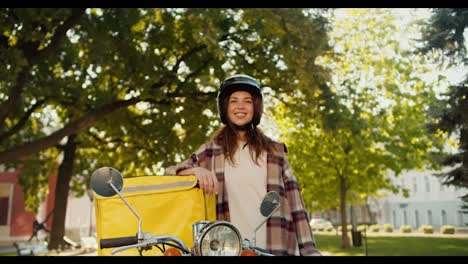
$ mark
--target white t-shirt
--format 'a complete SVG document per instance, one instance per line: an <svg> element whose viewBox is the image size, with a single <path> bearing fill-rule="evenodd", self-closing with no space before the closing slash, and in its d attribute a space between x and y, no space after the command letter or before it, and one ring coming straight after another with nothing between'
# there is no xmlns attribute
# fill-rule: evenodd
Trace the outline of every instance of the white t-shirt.
<svg viewBox="0 0 468 264"><path fill-rule="evenodd" d="M225 165L225 184L227 192L231 223L238 228L243 238L252 239L254 229L261 223L264 218L260 212L260 205L263 198L266 193L267 177L266 154L265 152L260 156L258 161L260 166L256 165L252 159L250 154L248 145L243 148L246 142L238 141L238 149L234 156L234 165L226 156ZM256 246L266 249L266 222L256 231Z"/></svg>

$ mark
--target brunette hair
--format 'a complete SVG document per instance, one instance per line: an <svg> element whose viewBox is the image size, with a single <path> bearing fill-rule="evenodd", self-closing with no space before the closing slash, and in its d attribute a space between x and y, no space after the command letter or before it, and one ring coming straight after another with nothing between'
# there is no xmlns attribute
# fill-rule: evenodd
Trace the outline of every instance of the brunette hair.
<svg viewBox="0 0 468 264"><path fill-rule="evenodd" d="M247 126L246 132L247 138L247 144L250 145L249 152L255 164L259 165L258 160L260 156L264 151L269 152L273 151L274 145L274 141L265 135L258 127L254 126L251 121ZM216 143L222 147L224 155L234 164L234 153L238 147L237 132L236 127L228 118L227 124L218 129L214 134L213 139ZM253 96L254 106L254 116L261 116L263 109L262 100L255 96ZM222 105L223 111L227 112L227 106L230 95L224 98Z"/></svg>

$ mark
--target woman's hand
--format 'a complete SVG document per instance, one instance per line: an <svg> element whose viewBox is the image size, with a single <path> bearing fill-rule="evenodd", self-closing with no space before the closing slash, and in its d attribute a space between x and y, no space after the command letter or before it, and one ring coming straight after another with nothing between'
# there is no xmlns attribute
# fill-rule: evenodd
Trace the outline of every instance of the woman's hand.
<svg viewBox="0 0 468 264"><path fill-rule="evenodd" d="M195 175L198 180L200 186L204 191L205 193L209 194L218 193L218 181L214 173L213 172L201 167L193 167L195 168L191 168L179 171L177 174L180 175Z"/></svg>

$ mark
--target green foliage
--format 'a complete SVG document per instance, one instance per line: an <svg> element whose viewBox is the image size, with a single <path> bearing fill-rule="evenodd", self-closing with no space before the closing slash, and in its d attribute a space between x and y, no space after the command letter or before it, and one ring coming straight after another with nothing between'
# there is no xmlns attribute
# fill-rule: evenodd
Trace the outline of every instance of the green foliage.
<svg viewBox="0 0 468 264"><path fill-rule="evenodd" d="M438 167L432 159L433 154L442 152L444 140L441 136L427 135L423 125L428 121L427 110L436 99L435 83L422 77L434 70L425 57L412 53L400 45L398 33L400 19L390 9L351 9L343 11L347 16L334 17L333 30L330 36L335 52L317 58L317 63L327 68L331 81L322 81L321 90L311 96L306 96L299 92L286 96L274 109L282 133L281 138L289 147L289 159L301 185L304 198L309 211L323 210L342 206L364 204L367 197L380 197L385 189L395 193L402 191L406 196L408 191L390 181L389 174L397 176L404 170ZM405 31L415 35L420 31L416 25L408 25ZM340 201L340 186L344 186L344 201ZM409 46L416 44L410 40Z"/></svg>
<svg viewBox="0 0 468 264"><path fill-rule="evenodd" d="M393 184L388 177L388 171L393 171L397 176L403 170L433 166L431 154L442 147L442 139L426 135L422 125L427 121L426 109L435 99L433 84L425 81L420 76L432 70L425 62L423 57L410 53L398 47L396 19L389 10L378 10L350 10L347 18L336 20L332 36L336 52L328 56L322 56L318 62L330 69L330 75L334 76L334 81L328 84L323 83L320 92L314 97L304 97L292 95L274 109L283 138L290 150L290 161L303 189L304 198L308 201L313 200L317 201L316 205L307 204L310 211L321 210L339 206L339 191L340 181L345 182L346 189L350 191L346 198L351 204L362 204L366 196L378 196L380 190L385 189L395 192L404 191L401 187ZM367 29L359 34L349 34L361 27Z"/></svg>
<svg viewBox="0 0 468 264"><path fill-rule="evenodd" d="M383 230L388 233L394 232L393 231L393 225L389 224L384 224L383 226Z"/></svg>
<svg viewBox="0 0 468 264"><path fill-rule="evenodd" d="M425 233L426 234L430 234L434 233L434 228L430 225L423 225L419 227L419 232Z"/></svg>
<svg viewBox="0 0 468 264"><path fill-rule="evenodd" d="M352 225L347 225L347 230L349 233L352 229ZM341 232L342 231L342 227L340 224L338 227L338 231Z"/></svg>
<svg viewBox="0 0 468 264"><path fill-rule="evenodd" d="M442 234L454 234L455 232L455 227L450 225L443 225L442 227L441 225L440 232Z"/></svg>
<svg viewBox="0 0 468 264"><path fill-rule="evenodd" d="M26 160L23 164L19 166L21 173L19 178L19 182L22 187L23 194L29 199L25 199L25 209L32 212L37 212L38 207L42 201L46 198L49 192L48 187L49 177L57 173L57 165L55 161L58 159L59 152L55 149L49 149L40 152L35 156Z"/></svg>
<svg viewBox="0 0 468 264"><path fill-rule="evenodd" d="M22 181L29 207L37 206L39 199L36 194L47 191L47 177L57 168L60 141L72 133L77 134L78 145L71 187L76 195L82 195L89 186L89 177L94 170L102 166L112 166L122 172L124 176L161 174L164 168L188 157L218 127L216 102L217 88L225 77L234 73L246 73L260 79L264 85L272 88L271 94L277 97L301 89L308 93L318 89L317 77L321 74L320 67L310 62L328 50L325 21L317 12L314 16L301 9L233 9L89 8L84 11L77 9L18 9L6 8L0 14L0 58L3 66L0 70L0 122L6 126L0 126L0 159L8 168L23 164ZM62 136L53 137L54 132L63 132ZM300 86L289 85L299 79ZM113 106L123 102L129 103L117 107Z"/></svg>
<svg viewBox="0 0 468 264"><path fill-rule="evenodd" d="M369 228L371 232L379 232L381 228L381 226L379 225L371 225Z"/></svg>
<svg viewBox="0 0 468 264"><path fill-rule="evenodd" d="M444 83L444 93L432 107L430 112L432 119L427 126L430 133L437 134L446 133L455 139L455 150L449 153L437 157L438 162L443 166L451 167L448 172L435 174L442 179L444 184L461 187L468 187L468 105L468 78L465 71L465 77L461 80L455 83ZM420 50L426 54L439 54L434 58L435 63L443 67L452 66L462 67L465 69L468 64L465 33L468 26L468 9L464 8L439 8L434 9L430 20L425 25L422 41L424 45ZM468 213L468 193L461 197L464 202L463 208L465 213Z"/></svg>
<svg viewBox="0 0 468 264"><path fill-rule="evenodd" d="M360 225L357 227L357 231L362 232L366 232L369 228L369 226L367 225Z"/></svg>
<svg viewBox="0 0 468 264"><path fill-rule="evenodd" d="M405 233L411 233L412 231L412 227L409 225L404 225L400 226L400 232Z"/></svg>

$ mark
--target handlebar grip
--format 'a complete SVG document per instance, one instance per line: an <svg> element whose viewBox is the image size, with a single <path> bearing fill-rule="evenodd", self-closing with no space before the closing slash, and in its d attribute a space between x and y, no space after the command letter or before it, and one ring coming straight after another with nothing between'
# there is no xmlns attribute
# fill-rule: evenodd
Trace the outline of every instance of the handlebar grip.
<svg viewBox="0 0 468 264"><path fill-rule="evenodd" d="M132 236L128 237L121 237L105 239L101 239L100 242L100 247L101 249L106 248L110 248L124 246L128 245L137 244L138 242L137 236Z"/></svg>

